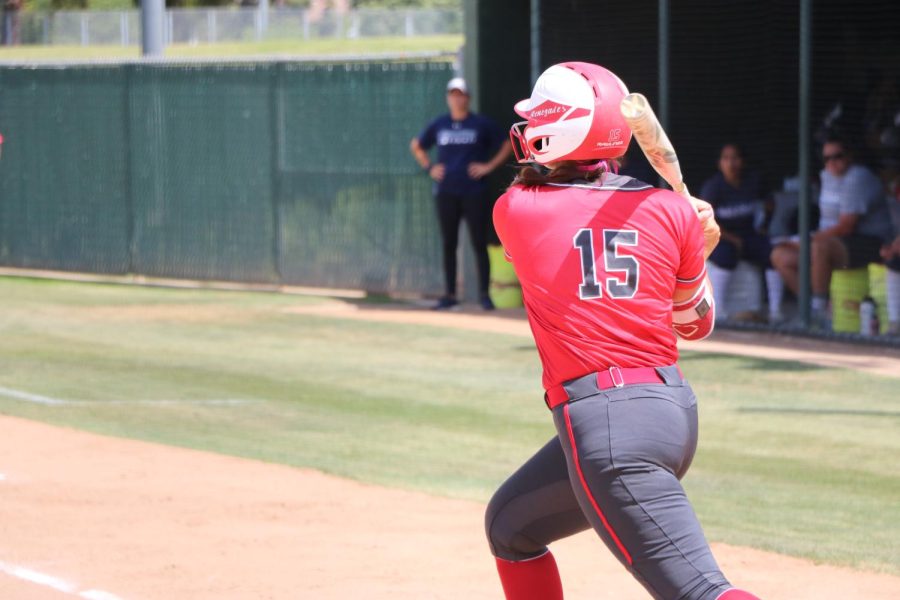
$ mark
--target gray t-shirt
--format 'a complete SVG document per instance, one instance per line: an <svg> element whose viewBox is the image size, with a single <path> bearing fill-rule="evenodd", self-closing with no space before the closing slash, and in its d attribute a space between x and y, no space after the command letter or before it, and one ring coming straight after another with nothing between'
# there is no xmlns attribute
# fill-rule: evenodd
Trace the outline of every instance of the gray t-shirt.
<svg viewBox="0 0 900 600"><path fill-rule="evenodd" d="M895 236L900 236L900 192L894 191L894 193L887 196L887 203L888 203Z"/></svg>
<svg viewBox="0 0 900 600"><path fill-rule="evenodd" d="M842 214L855 214L860 216L853 233L888 239L892 236L892 228L884 188L880 179L868 169L860 165L851 165L843 176L837 177L825 170L820 172L821 186L819 198L820 217L819 230L827 229L837 224Z"/></svg>

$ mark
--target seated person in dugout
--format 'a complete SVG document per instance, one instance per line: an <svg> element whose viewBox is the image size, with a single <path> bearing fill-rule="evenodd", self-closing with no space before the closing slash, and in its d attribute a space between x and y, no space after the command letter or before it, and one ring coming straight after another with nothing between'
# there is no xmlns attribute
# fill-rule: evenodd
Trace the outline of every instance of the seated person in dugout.
<svg viewBox="0 0 900 600"><path fill-rule="evenodd" d="M889 324L887 332L891 335L900 335L900 173L894 173L889 184L888 202L890 207L891 220L894 227L894 239L882 247L881 255L886 265L886 305Z"/></svg>
<svg viewBox="0 0 900 600"><path fill-rule="evenodd" d="M775 321L781 320L780 309L783 284L780 276L770 263L771 246L768 237L759 231L758 222L763 210L764 190L758 175L745 168L743 154L739 146L734 143L726 143L721 149L718 162L719 171L705 182L701 189L700 197L713 206L716 218L721 228L721 241L708 260L715 266L709 269L718 308L727 311L724 300L730 280L740 260L745 260L765 270L770 300L769 319ZM778 296L773 302L772 296Z"/></svg>
<svg viewBox="0 0 900 600"><path fill-rule="evenodd" d="M856 163L847 142L837 138L830 138L825 142L822 152L823 168L820 174L821 184L819 198L820 219L818 229L811 237L811 277L813 318L821 325L829 321L828 300L832 272L837 269L862 268L873 262L880 262L880 248L891 237L892 229L882 182L870 169ZM798 262L799 245L789 242L778 245L772 252L772 263L782 276L788 287L795 293L799 292Z"/></svg>

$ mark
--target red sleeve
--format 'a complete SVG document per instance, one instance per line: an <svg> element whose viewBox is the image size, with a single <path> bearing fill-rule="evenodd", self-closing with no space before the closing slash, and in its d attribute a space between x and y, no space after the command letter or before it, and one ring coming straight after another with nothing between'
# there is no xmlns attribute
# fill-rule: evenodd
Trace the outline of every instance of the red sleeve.
<svg viewBox="0 0 900 600"><path fill-rule="evenodd" d="M691 205L683 201L677 217L682 221L678 229L681 233L679 241L680 247L680 263L676 275L676 289L687 289L695 287L702 281L706 273L706 268L703 256L704 246L703 230L699 220L696 216Z"/></svg>
<svg viewBox="0 0 900 600"><path fill-rule="evenodd" d="M509 190L497 200L494 206L493 213L493 221L495 230L504 249L504 255L507 261L512 262L512 256L509 249L505 228L509 201Z"/></svg>

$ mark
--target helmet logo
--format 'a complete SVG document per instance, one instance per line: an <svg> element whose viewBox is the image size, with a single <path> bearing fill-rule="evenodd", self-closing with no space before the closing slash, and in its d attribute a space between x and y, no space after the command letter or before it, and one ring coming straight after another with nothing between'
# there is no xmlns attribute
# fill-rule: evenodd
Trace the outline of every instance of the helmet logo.
<svg viewBox="0 0 900 600"><path fill-rule="evenodd" d="M610 130L609 139L608 141L611 143L621 143L621 129L618 128Z"/></svg>
<svg viewBox="0 0 900 600"><path fill-rule="evenodd" d="M557 121L560 117L571 109L570 106L559 104L550 100L546 100L529 112L529 119L537 124L544 124Z"/></svg>

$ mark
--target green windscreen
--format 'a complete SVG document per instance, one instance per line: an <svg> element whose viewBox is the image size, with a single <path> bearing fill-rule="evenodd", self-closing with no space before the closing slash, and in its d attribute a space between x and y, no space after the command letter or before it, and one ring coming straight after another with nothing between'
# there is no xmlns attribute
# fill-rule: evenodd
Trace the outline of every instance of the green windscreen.
<svg viewBox="0 0 900 600"><path fill-rule="evenodd" d="M102 66L0 67L0 131L5 139L0 160L0 264L15 267L365 289L380 292L423 293L440 289L439 246L429 182L409 155L409 139L443 109L443 88L453 69L445 62L407 62L326 64L263 62L240 64L129 64Z"/></svg>

